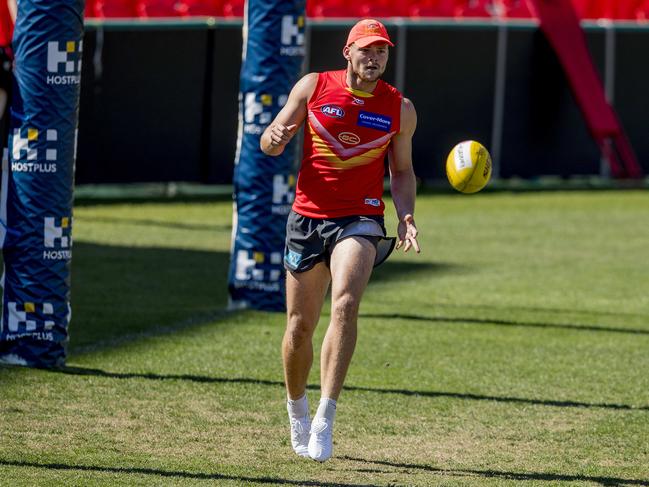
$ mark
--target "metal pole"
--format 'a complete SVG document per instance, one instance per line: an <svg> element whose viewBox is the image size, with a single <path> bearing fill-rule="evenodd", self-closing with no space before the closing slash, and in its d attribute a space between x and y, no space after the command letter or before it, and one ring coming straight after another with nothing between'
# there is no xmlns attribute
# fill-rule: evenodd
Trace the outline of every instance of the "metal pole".
<svg viewBox="0 0 649 487"><path fill-rule="evenodd" d="M505 22L499 21L498 30L495 83L494 104L493 114L491 151L493 167L492 170L492 176L496 179L500 177L502 135L503 131L506 79L506 62L508 38L507 26Z"/></svg>
<svg viewBox="0 0 649 487"><path fill-rule="evenodd" d="M605 64L604 81L605 95L608 102L612 107L614 103L615 81L615 69L616 59L615 55L616 45L616 36L614 24L609 20L603 20L600 24L604 27L605 37ZM611 176L611 169L605 157L600 157L600 177L609 179Z"/></svg>
<svg viewBox="0 0 649 487"><path fill-rule="evenodd" d="M395 86L399 91L403 93L405 85L406 57L407 47L407 27L402 18L398 18L395 22L397 26L397 33L396 54L397 56L395 70L396 70L395 77Z"/></svg>

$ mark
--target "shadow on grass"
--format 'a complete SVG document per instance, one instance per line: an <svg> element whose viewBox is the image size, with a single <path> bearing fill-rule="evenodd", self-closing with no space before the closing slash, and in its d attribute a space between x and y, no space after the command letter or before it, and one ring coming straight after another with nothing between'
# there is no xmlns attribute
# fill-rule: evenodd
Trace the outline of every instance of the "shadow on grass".
<svg viewBox="0 0 649 487"><path fill-rule="evenodd" d="M630 312L619 310L591 310L575 308L576 307L565 308L533 306L515 305L510 303L504 306L500 306L490 305L482 303L473 305L465 303L460 304L442 303L428 303L426 307L443 308L460 309L464 310L469 309L473 309L481 311L487 310L500 312L504 309L508 311L520 311L532 313L544 313L568 315L581 315L586 314L591 315L593 314L605 316L622 317L637 317L644 318L646 322L649 317L646 313Z"/></svg>
<svg viewBox="0 0 649 487"><path fill-rule="evenodd" d="M409 278L425 273L431 276L435 275L452 274L460 274L464 272L468 272L469 268L461 265L435 262L417 261L419 262L389 260L374 269L369 283L398 280L402 274Z"/></svg>
<svg viewBox="0 0 649 487"><path fill-rule="evenodd" d="M489 470L459 469L448 469L435 467L423 464L415 464L391 462L387 461L366 459L347 456L342 456L341 459L351 461L367 464L386 466L403 469L407 471L418 470L439 474L466 477L477 477L521 481L573 482L591 482L600 484L604 486L623 486L628 485L649 486L649 481L640 479L627 479L610 477L545 473L537 473L535 472L525 473Z"/></svg>
<svg viewBox="0 0 649 487"><path fill-rule="evenodd" d="M485 401L520 404L526 404L567 408L596 408L616 410L626 410L649 411L649 406L641 406L637 407L625 404L607 403L591 403L585 402L519 398L515 397L480 395L476 394L402 389L364 387L360 386L346 385L342 389L349 391L436 398L440 397L464 400ZM51 369L52 372L72 375L101 377L121 379L178 380L201 383L242 384L255 384L263 386L284 387L284 382L263 379L215 377L186 374L167 374L110 372L105 370L70 366L57 369ZM319 390L320 386L316 383L306 387L311 390Z"/></svg>
<svg viewBox="0 0 649 487"><path fill-rule="evenodd" d="M161 477L197 480L228 480L244 482L250 484L295 485L333 487L369 487L375 484L358 484L301 480L294 480L271 477L261 477L241 476L213 473L178 471L137 467L118 467L87 465L72 465L61 463L41 463L0 459L0 465L12 467L33 468L62 471L74 471L161 476ZM385 466L403 469L405 474L413 470L418 470L446 476L465 477L478 477L519 481L572 482L591 482L609 487L634 485L641 486L649 486L649 481L641 479L630 479L611 477L530 472L526 473L489 470L465 469L446 469L423 464L400 463L378 460L372 460L347 456L343 456L339 459L361 463ZM363 473L368 469L361 469Z"/></svg>
<svg viewBox="0 0 649 487"><path fill-rule="evenodd" d="M388 313L363 313L359 317L382 319L398 319L436 323L465 323L506 326L524 327L550 329L565 329L590 332L601 332L631 334L645 335L649 335L649 330L587 325L561 324L547 323L533 323L520 321L484 318L454 317L444 317L428 316L412 314Z"/></svg>
<svg viewBox="0 0 649 487"><path fill-rule="evenodd" d="M151 475L169 478L200 480L226 480L242 482L250 484L293 485L303 486L344 487L372 487L373 484L357 484L301 480L294 480L271 477L259 477L241 476L212 473L177 471L137 467L118 467L87 465L72 465L61 463L42 463L6 460L0 459L0 465L15 467L36 468L48 470L93 472L122 474Z"/></svg>
<svg viewBox="0 0 649 487"><path fill-rule="evenodd" d="M74 203L76 207L82 206L86 207L93 206L121 205L130 204L134 205L149 204L209 203L220 202L231 202L233 197L233 191L231 186L223 186L201 187L204 191L188 191L172 183L158 183L148 184L112 184L93 188L86 186L81 192L78 186L75 190L75 199ZM181 191L174 191L173 186Z"/></svg>
<svg viewBox="0 0 649 487"><path fill-rule="evenodd" d="M70 327L70 354L83 353L101 347L115 346L139 337L180 330L187 324L205 323L223 317L228 297L227 280L230 257L229 252L224 252L163 248L110 246L80 242L75 244L72 271L72 301L73 315ZM456 266L430 263L389 262L380 267L374 280L396 279L403 274L451 272ZM146 221L132 220L134 224L147 225ZM148 222L155 226L159 222Z"/></svg>
<svg viewBox="0 0 649 487"><path fill-rule="evenodd" d="M70 327L71 346L69 350L72 354L90 345L114 340L143 333L155 333L162 328L185 322L191 317L210 316L223 310L227 302L227 275L229 263L229 253L178 249L126 247L99 245L81 242L75 244L72 272L72 301L73 315Z"/></svg>
<svg viewBox="0 0 649 487"><path fill-rule="evenodd" d="M86 221L94 223L103 223L111 225L117 224L120 225L129 225L180 230L201 231L209 232L218 231L230 231L232 227L231 224L224 225L208 224L194 224L181 222L163 221L150 219L95 216L81 216L75 215L75 221Z"/></svg>

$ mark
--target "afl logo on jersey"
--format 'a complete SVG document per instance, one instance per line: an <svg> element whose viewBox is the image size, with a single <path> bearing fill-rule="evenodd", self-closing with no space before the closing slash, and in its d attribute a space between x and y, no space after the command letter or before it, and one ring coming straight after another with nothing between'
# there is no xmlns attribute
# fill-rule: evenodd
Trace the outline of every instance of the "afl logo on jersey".
<svg viewBox="0 0 649 487"><path fill-rule="evenodd" d="M349 132L343 132L338 135L338 139L342 142L349 145L356 145L360 143L360 137L353 133Z"/></svg>
<svg viewBox="0 0 649 487"><path fill-rule="evenodd" d="M346 112L340 107L336 105L325 105L321 108L321 112L325 115L332 118L343 118Z"/></svg>

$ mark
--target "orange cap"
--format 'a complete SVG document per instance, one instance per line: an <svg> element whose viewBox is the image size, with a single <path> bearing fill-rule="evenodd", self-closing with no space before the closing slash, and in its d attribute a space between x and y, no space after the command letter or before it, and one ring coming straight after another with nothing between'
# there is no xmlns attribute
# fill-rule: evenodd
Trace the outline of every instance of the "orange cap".
<svg viewBox="0 0 649 487"><path fill-rule="evenodd" d="M347 47L353 43L360 47L366 47L373 43L382 42L386 43L391 46L394 46L390 39L385 26L377 20L373 19L363 19L354 25L350 31L346 45Z"/></svg>

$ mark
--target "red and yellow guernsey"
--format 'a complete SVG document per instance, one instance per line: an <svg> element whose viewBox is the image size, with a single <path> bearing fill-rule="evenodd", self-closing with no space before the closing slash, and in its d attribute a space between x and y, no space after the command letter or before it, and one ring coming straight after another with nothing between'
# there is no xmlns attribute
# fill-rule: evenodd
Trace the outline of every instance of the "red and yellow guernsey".
<svg viewBox="0 0 649 487"><path fill-rule="evenodd" d="M402 96L400 92L387 83L380 80L372 94L347 87L345 70L319 73L316 88L307 105L308 111L305 127L305 136L303 160L299 173L293 210L301 215L313 218L334 218L355 215L383 215L384 205L382 200L385 156L393 136L399 132Z"/></svg>

